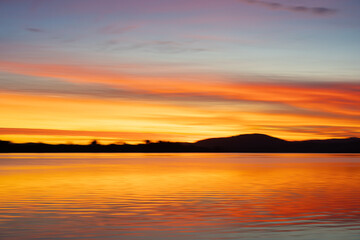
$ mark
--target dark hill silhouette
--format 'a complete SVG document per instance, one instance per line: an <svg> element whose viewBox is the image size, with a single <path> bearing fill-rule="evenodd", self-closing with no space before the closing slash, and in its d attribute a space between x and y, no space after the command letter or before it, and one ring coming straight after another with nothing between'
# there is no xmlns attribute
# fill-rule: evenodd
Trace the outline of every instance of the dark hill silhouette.
<svg viewBox="0 0 360 240"><path fill-rule="evenodd" d="M360 138L331 139L323 140L292 141L288 141L262 134L245 134L236 136L221 138L213 138L197 141L195 145L203 148L227 152L279 152L322 153L360 153Z"/></svg>
<svg viewBox="0 0 360 240"><path fill-rule="evenodd" d="M291 142L291 144L289 147L289 151L296 152L312 152L317 153L315 152L324 153L360 153L360 138L350 137L351 138L337 139L316 140L298 141Z"/></svg>
<svg viewBox="0 0 360 240"><path fill-rule="evenodd" d="M216 149L219 151L232 152L266 152L281 151L288 146L288 142L284 140L263 134L243 134L245 135L240 135L228 137L217 138L213 138L197 141L199 142L193 143L197 146L205 148Z"/></svg>
<svg viewBox="0 0 360 240"><path fill-rule="evenodd" d="M245 134L236 136L217 138L211 138L198 141L194 143L174 142L168 142L164 141L154 142L147 141L146 143L134 145L126 144L114 144L104 145L100 144L95 140L88 145L62 144L57 145L41 143L28 143L18 144L7 141L0 141L0 152L6 153L15 152L254 152L303 153L360 153L360 138L352 138L318 140L296 141L289 141L262 134Z"/></svg>

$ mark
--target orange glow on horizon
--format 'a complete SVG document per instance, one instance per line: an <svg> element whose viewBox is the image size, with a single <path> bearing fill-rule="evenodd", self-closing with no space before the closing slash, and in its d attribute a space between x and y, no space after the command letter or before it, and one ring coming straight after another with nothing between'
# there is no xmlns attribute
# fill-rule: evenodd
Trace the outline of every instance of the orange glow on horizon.
<svg viewBox="0 0 360 240"><path fill-rule="evenodd" d="M46 135L51 142L67 142L84 143L94 138L100 138L107 142L125 141L138 142L145 139L179 141L196 141L204 138L229 136L247 133L263 133L289 140L359 136L360 128L358 121L360 110L360 97L356 93L357 85L313 86L309 84L251 83L249 80L235 83L222 79L218 76L196 75L183 78L179 76L147 77L113 72L96 67L92 69L77 66L49 64L35 64L8 62L0 62L0 70L35 76L56 78L72 82L108 84L114 89L129 91L133 94L138 94L136 99L116 97L106 98L106 93L101 97L53 94L17 93L2 91L0 95L6 100L0 103L3 116L0 120L0 125L4 130L0 132L0 137L5 140L20 142L29 141L30 132L39 129L43 129L40 134L34 132L32 141L46 141ZM152 97L147 98L141 95Z"/></svg>
<svg viewBox="0 0 360 240"><path fill-rule="evenodd" d="M241 111L235 110L236 106L225 109L213 107L189 106L167 103L130 101L111 99L72 98L24 95L6 93L2 93L2 98L8 100L0 103L3 115L0 121L0 125L3 129L0 133L0 139L18 142L35 141L42 141L47 142L46 136L50 136L48 141L55 143L64 143L70 141L76 143L86 143L95 138L109 143L122 141L131 142L138 142L147 139L153 140L186 141L197 141L205 138L229 136L245 133L263 133L289 140L298 140L316 138L327 138L339 135L344 136L357 132L359 127L356 119L322 116L316 116L291 113L269 113L258 111L252 111L249 107ZM326 125L331 126L331 132L323 132L319 126L319 132L310 129L313 125L317 126ZM305 131L294 128L300 124ZM348 129L348 133L344 132L344 127Z"/></svg>

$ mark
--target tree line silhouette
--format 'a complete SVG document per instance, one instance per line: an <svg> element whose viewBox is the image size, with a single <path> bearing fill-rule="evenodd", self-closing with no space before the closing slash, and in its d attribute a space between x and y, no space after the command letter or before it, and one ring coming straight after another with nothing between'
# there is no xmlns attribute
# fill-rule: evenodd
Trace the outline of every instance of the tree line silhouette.
<svg viewBox="0 0 360 240"><path fill-rule="evenodd" d="M360 153L360 138L355 137L339 139L316 140L298 141L288 141L262 134L245 134L236 136L220 138L213 138L201 140L193 143L181 142L174 142L164 141L152 142L148 140L140 144L129 144L125 143L119 144L100 144L97 140L93 140L90 144L86 145L74 144L57 144L35 143L13 143L9 141L0 141L0 152L5 153L24 153L29 152L33 153L62 152L149 152L248 152L259 153L263 152L276 153Z"/></svg>

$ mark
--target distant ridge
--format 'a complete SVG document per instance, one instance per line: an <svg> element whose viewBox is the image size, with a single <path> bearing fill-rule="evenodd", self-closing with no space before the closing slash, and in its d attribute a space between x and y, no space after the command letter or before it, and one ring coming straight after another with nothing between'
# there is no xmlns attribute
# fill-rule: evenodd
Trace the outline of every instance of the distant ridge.
<svg viewBox="0 0 360 240"><path fill-rule="evenodd" d="M273 137L268 135L255 133L256 134L246 134L228 137L204 139L194 143L197 146L209 149L216 149L217 151L232 152L280 152L325 153L360 153L360 138L353 137L349 138L339 139L314 140L298 141L288 141L278 138Z"/></svg>
<svg viewBox="0 0 360 240"><path fill-rule="evenodd" d="M263 134L256 133L254 134L246 134L228 137L212 138L201 140L195 143L196 146L226 151L245 152L257 152L262 151L260 152L273 151L281 151L288 143L287 141L267 135Z"/></svg>
<svg viewBox="0 0 360 240"><path fill-rule="evenodd" d="M149 141L143 144L132 145L130 144L115 144L103 145L95 141L88 145L62 144L57 145L41 143L28 143L18 144L7 141L0 141L0 152L4 153L21 152L229 152L276 153L360 153L360 138L353 137L340 139L312 140L300 141L289 141L263 134L255 133L253 134L244 134L235 136L215 138L211 138L198 141L194 143L176 142L168 142L164 141L154 142Z"/></svg>

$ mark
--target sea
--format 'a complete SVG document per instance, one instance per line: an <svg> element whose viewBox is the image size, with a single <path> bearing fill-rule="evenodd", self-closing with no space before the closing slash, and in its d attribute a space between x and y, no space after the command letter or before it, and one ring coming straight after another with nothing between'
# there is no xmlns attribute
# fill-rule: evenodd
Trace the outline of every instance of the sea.
<svg viewBox="0 0 360 240"><path fill-rule="evenodd" d="M0 154L0 239L9 240L36 239L67 239L184 240L230 240L234 239L259 240L360 240L360 154L286 154L206 153L46 153L41 154L29 153Z"/></svg>

